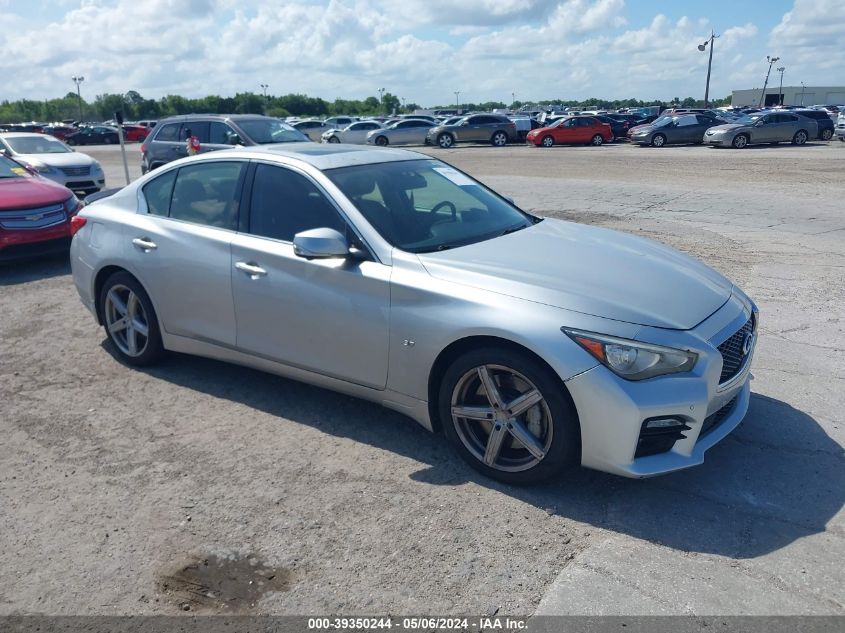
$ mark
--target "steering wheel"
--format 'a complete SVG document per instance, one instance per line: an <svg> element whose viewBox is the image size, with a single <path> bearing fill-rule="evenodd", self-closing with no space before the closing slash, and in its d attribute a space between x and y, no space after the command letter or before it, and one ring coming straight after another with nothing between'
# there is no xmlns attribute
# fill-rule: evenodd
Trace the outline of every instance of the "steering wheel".
<svg viewBox="0 0 845 633"><path fill-rule="evenodd" d="M435 215L441 208L445 207L449 207L451 210L451 217L454 222L457 218L457 213L456 206L452 202L448 201L441 201L434 206L429 212L431 216Z"/></svg>

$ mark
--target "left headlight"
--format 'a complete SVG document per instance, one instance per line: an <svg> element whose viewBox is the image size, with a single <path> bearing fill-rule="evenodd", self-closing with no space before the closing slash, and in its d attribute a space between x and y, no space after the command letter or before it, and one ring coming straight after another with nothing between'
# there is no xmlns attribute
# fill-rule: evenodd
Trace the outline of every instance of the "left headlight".
<svg viewBox="0 0 845 633"><path fill-rule="evenodd" d="M628 380L642 380L656 376L691 371L698 359L698 354L694 352L644 343L637 341L572 329L560 328L564 333L599 361L619 376Z"/></svg>
<svg viewBox="0 0 845 633"><path fill-rule="evenodd" d="M100 173L103 172L102 166L99 162L95 160L92 165L92 171L96 173Z"/></svg>
<svg viewBox="0 0 845 633"><path fill-rule="evenodd" d="M52 173L54 172L53 168L46 164L39 162L31 162L27 164L33 169L39 173L43 174Z"/></svg>

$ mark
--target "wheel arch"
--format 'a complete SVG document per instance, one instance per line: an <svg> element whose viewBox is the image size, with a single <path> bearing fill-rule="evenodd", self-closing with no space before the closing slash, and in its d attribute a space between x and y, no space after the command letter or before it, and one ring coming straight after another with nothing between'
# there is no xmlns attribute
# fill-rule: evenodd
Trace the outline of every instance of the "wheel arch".
<svg viewBox="0 0 845 633"><path fill-rule="evenodd" d="M117 272L124 272L129 275L143 288L152 304L157 318L159 322L159 327L163 330L159 313L154 300L150 294L145 284L130 270L123 266L115 264L108 264L97 271L94 280L94 305L98 324L103 325L103 320L102 307L100 303L100 294L107 279Z"/></svg>
<svg viewBox="0 0 845 633"><path fill-rule="evenodd" d="M441 432L443 428L437 409L438 393L439 386L444 374L450 365L460 356L475 349L486 347L495 347L507 349L527 355L538 362L546 368L558 383L564 398L568 401L576 417L580 434L580 420L577 409L569 391L564 382L550 364L540 355L526 346L502 337L491 335L471 335L453 341L440 352L432 365L428 379L428 407L431 424L433 432Z"/></svg>

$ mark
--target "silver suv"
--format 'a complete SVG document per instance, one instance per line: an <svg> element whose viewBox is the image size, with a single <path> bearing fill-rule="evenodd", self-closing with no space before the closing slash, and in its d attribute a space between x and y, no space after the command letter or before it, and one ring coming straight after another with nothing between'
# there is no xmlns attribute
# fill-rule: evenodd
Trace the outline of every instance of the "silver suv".
<svg viewBox="0 0 845 633"><path fill-rule="evenodd" d="M465 117L453 125L440 125L430 129L425 140L425 144L435 144L445 149L452 147L455 143L467 141L474 142L488 142L495 146L502 146L517 140L517 132L515 123L503 115L493 114L478 114Z"/></svg>
<svg viewBox="0 0 845 633"><path fill-rule="evenodd" d="M170 117L159 122L141 146L141 165L142 173L146 173L169 162L187 156L187 137L192 135L198 138L200 145L200 153L230 148L234 146L248 146L277 143L298 142L310 141L303 133L276 118L256 115L193 114Z"/></svg>

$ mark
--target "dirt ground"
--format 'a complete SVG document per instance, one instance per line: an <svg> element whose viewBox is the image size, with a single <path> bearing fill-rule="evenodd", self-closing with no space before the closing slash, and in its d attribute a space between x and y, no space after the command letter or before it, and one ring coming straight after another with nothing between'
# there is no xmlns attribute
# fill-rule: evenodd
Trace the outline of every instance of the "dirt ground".
<svg viewBox="0 0 845 633"><path fill-rule="evenodd" d="M736 573L754 595L740 609L792 608L782 595L792 595L811 613L845 613L843 573L834 562L845 554L845 464L843 460L845 393L845 273L845 142L718 151L703 147L652 149L623 145L542 149L474 147L425 150L478 177L533 212L625 230L659 239L705 260L740 284L760 304L763 331L755 364L754 398L748 420L697 469L653 480L631 481L586 470L538 488L513 488L486 480L464 465L443 441L402 416L374 405L281 378L204 359L172 355L159 367L143 371L123 367L111 354L104 335L77 297L65 258L0 266L0 610L0 614L167 614L189 610L200 613L338 614L487 613L589 612L589 600L564 581L580 570L615 580L667 610L674 601L621 564L599 556L610 541L612 551L661 552L640 561L670 585L697 561L713 563L708 589L714 599L734 586L717 580ZM123 181L116 148L85 149L104 163L110 187ZM722 517L720 531L701 518L706 511ZM139 175L136 147L129 153L133 177ZM688 600L683 612L704 610Z"/></svg>

